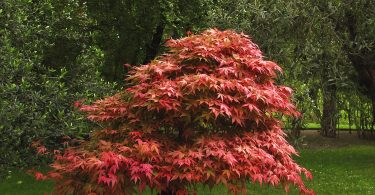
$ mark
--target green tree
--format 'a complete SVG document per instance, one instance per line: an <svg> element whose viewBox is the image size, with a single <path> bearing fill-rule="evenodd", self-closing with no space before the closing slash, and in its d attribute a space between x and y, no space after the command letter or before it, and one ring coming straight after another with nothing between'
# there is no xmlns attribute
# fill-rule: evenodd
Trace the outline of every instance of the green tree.
<svg viewBox="0 0 375 195"><path fill-rule="evenodd" d="M375 12L373 11L375 8L375 2L367 0L363 0L359 1L344 1L342 4L343 13L342 17L338 19L336 31L341 38L345 41L343 48L351 63L358 75L357 80L363 88L362 92L369 97L372 103L372 112L373 124L375 120L375 51L374 53L375 45Z"/></svg>
<svg viewBox="0 0 375 195"><path fill-rule="evenodd" d="M185 1L181 0L122 0L106 1L94 0L87 3L89 17L93 19L93 22L89 29L95 36L96 44L104 51L105 57L105 65L102 70L107 79L112 80L122 80L126 69L124 69L123 64L131 64L136 65L148 63L151 60L159 53L164 40L173 37L179 37L185 34L188 30L194 31L200 28L204 22L206 13L208 9L206 1L200 0Z"/></svg>
<svg viewBox="0 0 375 195"><path fill-rule="evenodd" d="M347 54L344 49L344 45L349 42L341 38L337 31L337 22L343 21L337 16L340 16L342 7L350 8L348 4L344 5L339 1L250 1L243 0L239 1L217 1L216 7L210 13L212 25L217 25L223 28L231 28L251 34L265 52L265 55L279 62L285 71L285 77L280 81L288 83L294 88L298 89L301 83L307 84L310 92L305 94L305 98L298 99L314 99L317 103L320 93L323 97L322 108L316 104L303 104L312 106L310 113L314 110L318 110L316 113L321 120L322 131L322 135L332 137L336 136L336 124L338 113L336 106L337 98L337 92L345 90L348 91L348 87L354 87L350 78L355 78L355 72L348 60Z"/></svg>
<svg viewBox="0 0 375 195"><path fill-rule="evenodd" d="M73 102L83 98L90 99L100 97L113 89L113 85L103 81L97 72L103 61L100 50L87 44L87 40L91 40L87 33L80 33L80 29L84 27L87 20L84 7L76 1L71 1L67 4L62 4L67 1L41 1L5 0L0 2L0 131L1 153L0 162L1 166L25 166L36 158L29 148L32 141L36 139L44 139L49 147L61 147L61 138L65 135L76 137L85 136L89 130L89 124L82 120L82 116L74 112Z"/></svg>

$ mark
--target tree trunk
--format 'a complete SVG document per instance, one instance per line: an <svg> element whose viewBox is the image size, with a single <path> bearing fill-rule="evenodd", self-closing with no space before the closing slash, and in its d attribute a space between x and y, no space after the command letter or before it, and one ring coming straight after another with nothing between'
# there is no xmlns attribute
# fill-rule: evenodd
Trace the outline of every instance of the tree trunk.
<svg viewBox="0 0 375 195"><path fill-rule="evenodd" d="M301 124L301 118L295 117L293 117L292 121L291 134L293 137L293 139L299 138L300 137L302 125Z"/></svg>
<svg viewBox="0 0 375 195"><path fill-rule="evenodd" d="M360 125L359 129L357 131L359 139L360 138L364 138L364 121L363 116L363 112L362 110L358 113L360 113L359 117Z"/></svg>
<svg viewBox="0 0 375 195"><path fill-rule="evenodd" d="M152 39L152 42L148 45L146 47L146 55L143 64L147 64L157 56L162 39L164 31L165 25L164 21L162 19L158 25Z"/></svg>
<svg viewBox="0 0 375 195"><path fill-rule="evenodd" d="M352 123L350 122L352 122L351 115L351 111L352 110L348 109L348 118L349 130L349 134L352 134L352 131L351 127ZM350 108L350 103L349 106Z"/></svg>
<svg viewBox="0 0 375 195"><path fill-rule="evenodd" d="M372 119L371 126L371 130L373 130L375 122L375 95L374 93L371 97L372 105Z"/></svg>
<svg viewBox="0 0 375 195"><path fill-rule="evenodd" d="M336 137L336 122L337 124L336 115L336 87L334 86L325 86L323 90L323 113L321 121L321 135L327 137Z"/></svg>
<svg viewBox="0 0 375 195"><path fill-rule="evenodd" d="M157 194L160 195L173 195L175 194L171 191L173 190L167 189L166 190L159 193Z"/></svg>

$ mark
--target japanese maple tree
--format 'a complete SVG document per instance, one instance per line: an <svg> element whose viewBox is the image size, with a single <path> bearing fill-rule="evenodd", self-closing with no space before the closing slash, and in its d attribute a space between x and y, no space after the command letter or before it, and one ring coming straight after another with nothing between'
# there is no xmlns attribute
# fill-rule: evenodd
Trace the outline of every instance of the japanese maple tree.
<svg viewBox="0 0 375 195"><path fill-rule="evenodd" d="M248 36L230 31L220 31L212 28L198 35L191 35L181 39L167 41L169 52L159 57L148 64L134 68L126 79L130 86L117 94L95 102L91 105L84 105L79 108L88 114L88 119L101 124L104 128L93 132L89 141L82 141L78 146L70 147L60 154L56 152L55 161L51 166L53 170L44 175L37 173L38 178L50 178L56 181L55 193L61 194L131 194L137 191L143 191L146 186L159 192L172 191L177 194L194 193L194 184L203 184L211 187L218 184L223 184L233 193L246 193L246 186L249 181L260 184L281 185L287 190L289 185L293 184L304 194L315 193L305 187L301 174L311 179L310 172L296 164L290 156L297 154L293 147L286 142L280 121L274 115L279 114L299 116L290 100L291 88L275 85L274 80L281 69L276 63L264 60L261 52Z"/></svg>

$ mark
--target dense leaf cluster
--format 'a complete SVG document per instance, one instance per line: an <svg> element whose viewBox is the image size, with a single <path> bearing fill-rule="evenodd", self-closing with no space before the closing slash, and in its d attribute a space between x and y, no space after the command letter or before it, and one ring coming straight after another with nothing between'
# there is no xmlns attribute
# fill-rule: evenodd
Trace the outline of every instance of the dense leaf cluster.
<svg viewBox="0 0 375 195"><path fill-rule="evenodd" d="M44 175L36 174L40 179L51 178L56 180L56 192L63 194L131 194L137 190L143 191L148 186L159 191L171 190L179 194L186 194L194 189L190 188L193 184L202 183L210 186L225 184L231 192L246 192L246 183L249 181L274 185L283 185L287 191L289 184L295 184L303 194L313 194L304 185L301 172L311 179L311 174L305 169L296 164L290 156L297 152L286 142L278 120L274 114L299 115L290 101L291 90L287 87L275 85L274 80L281 68L275 63L264 60L260 50L246 35L233 32L210 29L198 35L193 35L181 39L168 41L169 52L143 66L135 68L127 79L132 85L112 96L80 108L88 114L88 119L104 124L105 129L94 132L90 140L78 146L69 148L62 154L58 153L52 166L53 170Z"/></svg>
<svg viewBox="0 0 375 195"><path fill-rule="evenodd" d="M10 1L6 0L0 2L0 144L0 171L11 166L26 166L36 162L35 153L29 148L33 139L43 139L48 147L61 147L61 137L68 135L75 137L80 137L88 133L89 129L88 123L82 120L83 116L73 111L73 102L79 99L86 98L90 99L100 97L113 89L114 85L104 82L97 71L102 62L102 58L96 47L86 47L86 42L90 39L87 34L78 32L86 25L88 18L81 14L84 9L76 1L72 1L68 6L63 6L63 1Z"/></svg>

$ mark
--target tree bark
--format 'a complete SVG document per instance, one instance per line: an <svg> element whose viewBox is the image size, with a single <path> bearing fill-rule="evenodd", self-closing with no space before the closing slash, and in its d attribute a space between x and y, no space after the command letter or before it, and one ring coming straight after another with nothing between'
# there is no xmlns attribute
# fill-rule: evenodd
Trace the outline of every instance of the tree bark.
<svg viewBox="0 0 375 195"><path fill-rule="evenodd" d="M348 118L349 130L349 134L352 134L352 129L351 128L352 124L351 121L352 123L351 111L349 107L348 112ZM350 108L350 103L349 106Z"/></svg>
<svg viewBox="0 0 375 195"><path fill-rule="evenodd" d="M321 121L321 135L327 137L336 137L337 134L336 129L337 120L336 119L336 87L334 86L327 86L323 88L323 113Z"/></svg>
<svg viewBox="0 0 375 195"><path fill-rule="evenodd" d="M295 140L295 138L299 138L301 134L301 129L302 127L301 122L301 118L295 117L292 119L292 123L291 134Z"/></svg>
<svg viewBox="0 0 375 195"><path fill-rule="evenodd" d="M164 32L165 24L163 20L158 24L158 25L154 34L152 40L150 44L146 46L146 55L143 64L147 64L148 63L157 56Z"/></svg>
<svg viewBox="0 0 375 195"><path fill-rule="evenodd" d="M169 189L166 189L166 190L159 193L157 194L160 195L174 195L173 191Z"/></svg>

